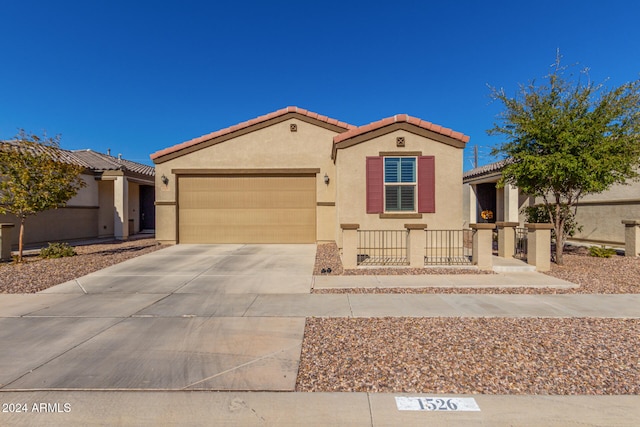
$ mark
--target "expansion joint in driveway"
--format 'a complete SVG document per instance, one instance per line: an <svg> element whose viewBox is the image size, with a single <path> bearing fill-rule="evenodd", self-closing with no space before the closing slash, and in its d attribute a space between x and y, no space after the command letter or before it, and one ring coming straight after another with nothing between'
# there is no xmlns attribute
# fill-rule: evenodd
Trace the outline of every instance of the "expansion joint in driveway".
<svg viewBox="0 0 640 427"><path fill-rule="evenodd" d="M349 305L350 317L354 318L353 308L351 303L351 299L349 294L347 294L347 300Z"/></svg>

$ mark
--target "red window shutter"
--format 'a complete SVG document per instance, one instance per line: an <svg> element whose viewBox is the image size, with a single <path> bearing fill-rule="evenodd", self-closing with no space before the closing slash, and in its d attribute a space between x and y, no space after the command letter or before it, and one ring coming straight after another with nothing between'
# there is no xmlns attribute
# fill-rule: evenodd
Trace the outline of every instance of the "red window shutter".
<svg viewBox="0 0 640 427"><path fill-rule="evenodd" d="M418 158L418 212L423 213L435 213L435 156L422 156Z"/></svg>
<svg viewBox="0 0 640 427"><path fill-rule="evenodd" d="M383 157L366 157L366 213L383 213L383 162Z"/></svg>

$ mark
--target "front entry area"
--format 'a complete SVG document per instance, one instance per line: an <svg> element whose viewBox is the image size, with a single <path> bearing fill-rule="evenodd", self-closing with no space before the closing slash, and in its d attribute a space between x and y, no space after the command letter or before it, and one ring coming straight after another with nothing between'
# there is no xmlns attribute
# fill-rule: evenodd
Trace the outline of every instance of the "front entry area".
<svg viewBox="0 0 640 427"><path fill-rule="evenodd" d="M178 177L178 243L316 243L316 179L314 174L300 176L276 175L182 176Z"/></svg>

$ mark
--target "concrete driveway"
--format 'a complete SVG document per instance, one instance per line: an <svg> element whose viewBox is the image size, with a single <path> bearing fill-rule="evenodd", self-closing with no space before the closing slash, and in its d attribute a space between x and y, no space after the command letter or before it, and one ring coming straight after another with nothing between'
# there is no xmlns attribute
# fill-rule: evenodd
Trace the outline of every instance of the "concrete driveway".
<svg viewBox="0 0 640 427"><path fill-rule="evenodd" d="M4 295L0 300L0 342L4 343L0 357L0 390L116 389L187 390L294 390L305 321L304 317L260 317L258 297L270 294L310 294L316 245L177 245L128 261L32 295ZM251 308L258 306L255 316L246 315Z"/></svg>

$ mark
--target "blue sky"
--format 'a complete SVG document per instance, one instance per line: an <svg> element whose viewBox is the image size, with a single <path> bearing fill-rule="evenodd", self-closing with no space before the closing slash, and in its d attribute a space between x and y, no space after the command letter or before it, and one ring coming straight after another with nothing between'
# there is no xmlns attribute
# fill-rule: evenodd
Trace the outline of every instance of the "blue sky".
<svg viewBox="0 0 640 427"><path fill-rule="evenodd" d="M403 112L471 135L465 152L465 170L472 168L473 146L478 144L481 164L490 162L489 151L501 138L486 136L502 106L491 102L487 85L503 87L512 95L520 84L547 74L559 47L565 63L589 67L592 80L603 81L610 87L640 78L640 2L628 1L442 1L245 1L64 1L0 0L0 138L11 138L19 129L62 135L61 146L67 149L91 148L151 165L149 153L293 104L358 126Z"/></svg>

